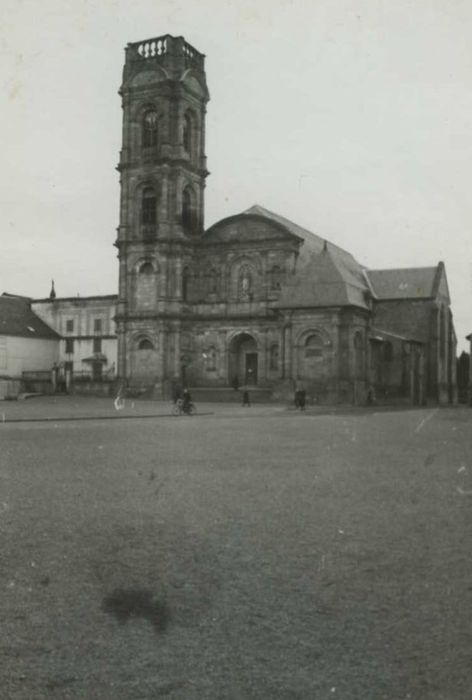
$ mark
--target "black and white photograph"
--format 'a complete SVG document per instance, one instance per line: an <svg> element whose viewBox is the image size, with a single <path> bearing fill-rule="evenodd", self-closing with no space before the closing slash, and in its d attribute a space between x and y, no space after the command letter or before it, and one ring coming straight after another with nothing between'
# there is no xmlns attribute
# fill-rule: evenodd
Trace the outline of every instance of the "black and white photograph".
<svg viewBox="0 0 472 700"><path fill-rule="evenodd" d="M472 3L462 0L264 0L3 0L0 9L0 62L2 151L0 225L0 696L2 700L467 700L472 697L472 150Z"/></svg>

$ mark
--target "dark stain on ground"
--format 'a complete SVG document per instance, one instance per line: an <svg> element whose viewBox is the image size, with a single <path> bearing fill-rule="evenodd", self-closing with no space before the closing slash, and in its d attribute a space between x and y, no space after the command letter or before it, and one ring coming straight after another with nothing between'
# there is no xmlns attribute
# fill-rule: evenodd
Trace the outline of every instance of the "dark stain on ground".
<svg viewBox="0 0 472 700"><path fill-rule="evenodd" d="M153 593L148 590L139 588L125 589L118 588L104 598L101 606L103 611L114 616L120 624L124 624L128 622L130 618L142 618L148 621L154 628L156 632L164 632L169 621L169 612L167 604L154 598Z"/></svg>
<svg viewBox="0 0 472 700"><path fill-rule="evenodd" d="M428 454L424 462L424 466L430 466L435 460L435 454Z"/></svg>

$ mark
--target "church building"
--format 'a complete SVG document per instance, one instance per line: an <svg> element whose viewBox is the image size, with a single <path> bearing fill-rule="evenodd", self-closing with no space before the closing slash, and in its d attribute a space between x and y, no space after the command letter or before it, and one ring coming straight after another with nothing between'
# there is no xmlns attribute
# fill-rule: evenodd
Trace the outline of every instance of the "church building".
<svg viewBox="0 0 472 700"><path fill-rule="evenodd" d="M119 288L115 320L118 343L117 375L131 388L151 388L156 396L169 397L174 383L186 384L198 390L246 385L281 400L293 395L296 385L303 386L313 401L363 403L370 397L421 404L430 401L445 403L455 401L455 337L444 265L402 270L367 270L348 252L257 204L204 230L204 191L208 174L205 152L205 119L208 96L203 56L181 37L166 36L127 45L122 87L123 132L119 166L121 191L120 216L116 245L119 259Z"/></svg>

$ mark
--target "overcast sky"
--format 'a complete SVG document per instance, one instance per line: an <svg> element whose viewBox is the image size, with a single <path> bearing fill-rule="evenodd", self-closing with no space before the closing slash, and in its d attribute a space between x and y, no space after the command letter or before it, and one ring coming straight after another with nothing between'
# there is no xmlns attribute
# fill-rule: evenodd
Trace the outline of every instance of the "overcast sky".
<svg viewBox="0 0 472 700"><path fill-rule="evenodd" d="M48 295L52 277L59 296L104 294L117 292L116 233L119 197L117 165L121 132L120 81L126 43L165 34L182 35L205 56L210 98L207 117L207 152L210 174L206 190L206 225L258 203L289 218L350 251L359 262L371 268L432 266L442 259L446 265L460 349L465 347L464 335L472 331L472 50L472 3L468 0L230 0L2 0L0 11L2 170L0 290L37 297Z"/></svg>

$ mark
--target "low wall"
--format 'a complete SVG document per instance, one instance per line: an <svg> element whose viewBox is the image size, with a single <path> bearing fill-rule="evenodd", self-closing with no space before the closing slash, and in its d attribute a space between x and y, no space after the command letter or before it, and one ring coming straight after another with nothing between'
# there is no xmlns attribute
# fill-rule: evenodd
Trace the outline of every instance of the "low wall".
<svg viewBox="0 0 472 700"><path fill-rule="evenodd" d="M22 390L22 384L21 380L15 379L0 379L0 400L16 399Z"/></svg>
<svg viewBox="0 0 472 700"><path fill-rule="evenodd" d="M116 391L115 384L114 382L95 381L91 380L89 381L72 382L70 393L77 395L98 396L110 397L115 395Z"/></svg>

